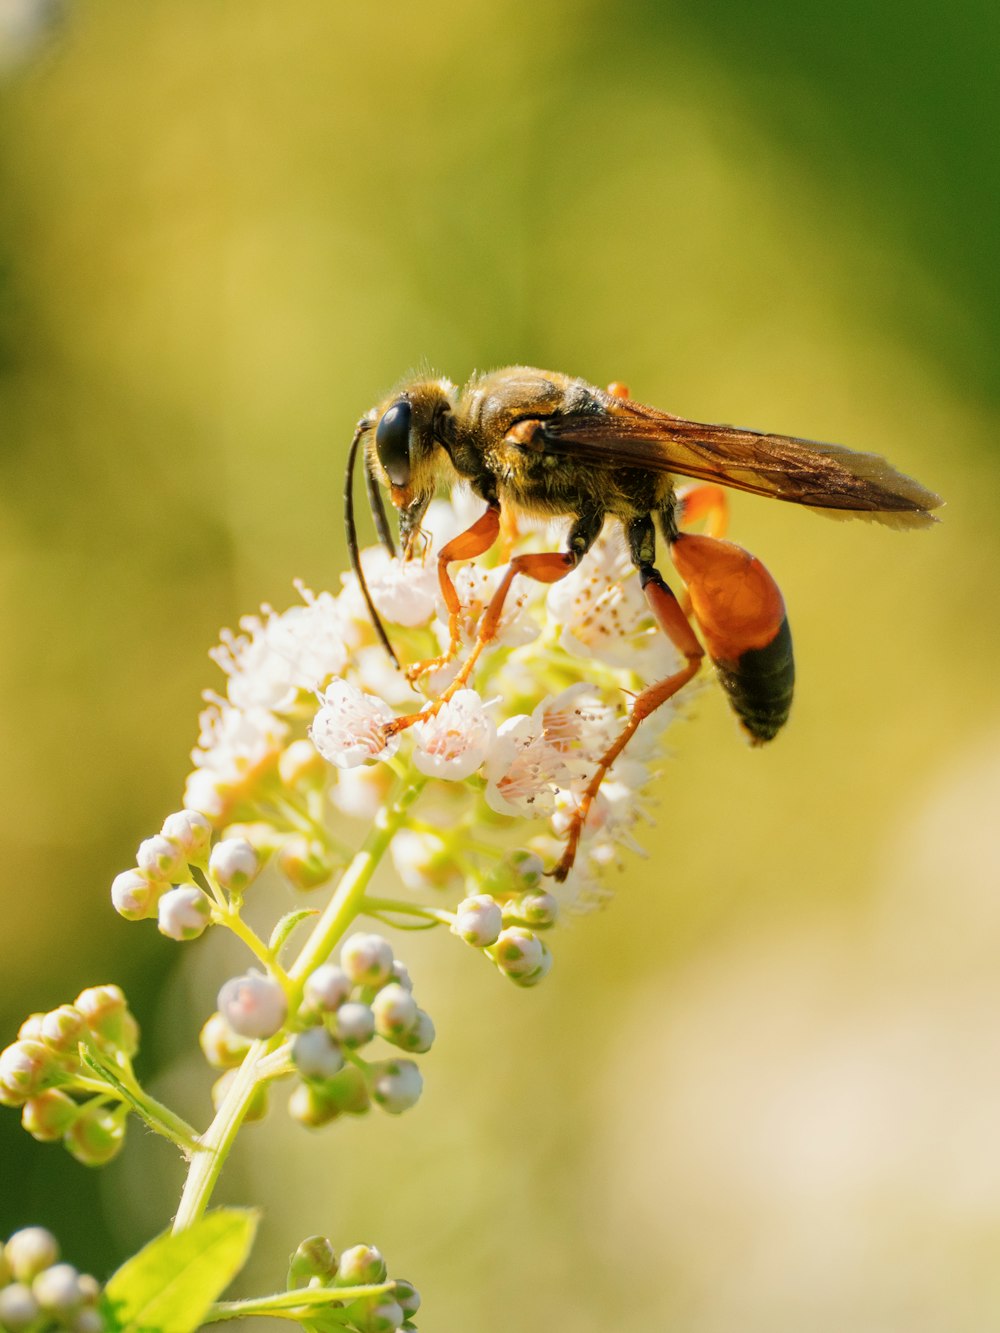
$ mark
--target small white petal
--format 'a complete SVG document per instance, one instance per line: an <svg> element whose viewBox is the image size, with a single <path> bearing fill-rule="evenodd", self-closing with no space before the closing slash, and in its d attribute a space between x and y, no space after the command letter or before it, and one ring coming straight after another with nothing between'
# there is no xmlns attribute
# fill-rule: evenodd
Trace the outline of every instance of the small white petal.
<svg viewBox="0 0 1000 1333"><path fill-rule="evenodd" d="M393 718L392 709L383 701L365 693L342 679L336 679L329 685L323 696L323 702L310 727L310 736L319 753L337 768L347 769L376 760L390 758L398 748L398 736L385 741L384 724Z"/></svg>

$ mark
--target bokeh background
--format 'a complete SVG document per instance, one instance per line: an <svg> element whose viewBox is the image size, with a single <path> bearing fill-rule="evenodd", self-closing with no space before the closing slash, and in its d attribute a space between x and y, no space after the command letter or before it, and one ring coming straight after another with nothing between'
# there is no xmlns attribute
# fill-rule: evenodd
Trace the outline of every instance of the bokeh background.
<svg viewBox="0 0 1000 1333"><path fill-rule="evenodd" d="M422 1289L429 1330L687 1330L992 1330L1000 1302L1000 755L997 396L1000 10L984 1L821 5L559 0L356 4L206 0L0 0L0 643L1 1035L95 981L121 981L144 1027L144 1071L202 1122L211 1076L191 1051L225 963L212 943L182 948L111 914L107 884L179 798L216 630L264 600L290 605L292 577L335 588L344 562L339 480L353 421L402 374L426 363L453 377L517 360L631 385L635 396L692 417L746 423L880 451L949 500L935 531L899 534L736 496L733 531L782 581L796 636L801 685L791 725L773 748L748 751L715 690L675 730L648 861L632 860L609 909L558 933L554 974L539 991L517 992L454 941L423 937L407 951L439 1032L421 1105L397 1123L380 1116L311 1136L276 1116L247 1132L219 1197L264 1204L265 1225L245 1290L273 1289L302 1234L373 1240ZM26 1138L9 1112L0 1117L0 1234L33 1220L56 1228L72 1261L103 1275L169 1219L179 1166L135 1130L123 1159L99 1175Z"/></svg>

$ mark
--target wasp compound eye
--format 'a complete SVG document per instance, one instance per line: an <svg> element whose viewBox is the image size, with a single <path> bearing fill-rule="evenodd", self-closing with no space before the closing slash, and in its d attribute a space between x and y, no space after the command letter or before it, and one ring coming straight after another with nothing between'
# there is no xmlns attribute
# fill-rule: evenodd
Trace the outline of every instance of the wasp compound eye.
<svg viewBox="0 0 1000 1333"><path fill-rule="evenodd" d="M410 456L409 439L411 419L411 404L405 399L394 403L383 415L377 426L375 438L376 448L379 460L393 486L406 487L410 479Z"/></svg>

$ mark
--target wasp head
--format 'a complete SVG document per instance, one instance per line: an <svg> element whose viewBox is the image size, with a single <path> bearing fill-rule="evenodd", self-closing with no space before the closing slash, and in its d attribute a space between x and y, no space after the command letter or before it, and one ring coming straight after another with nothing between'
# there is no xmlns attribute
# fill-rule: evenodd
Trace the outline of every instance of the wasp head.
<svg viewBox="0 0 1000 1333"><path fill-rule="evenodd" d="M399 528L404 557L410 555L424 514L439 485L455 473L447 450L455 387L447 380L416 382L394 394L370 415L365 447L368 473L388 490L390 499L399 514Z"/></svg>

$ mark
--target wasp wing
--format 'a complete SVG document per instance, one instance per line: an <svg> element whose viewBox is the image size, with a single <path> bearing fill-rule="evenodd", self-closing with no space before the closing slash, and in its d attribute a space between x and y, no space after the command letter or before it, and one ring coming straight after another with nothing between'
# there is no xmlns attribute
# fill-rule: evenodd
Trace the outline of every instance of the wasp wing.
<svg viewBox="0 0 1000 1333"><path fill-rule="evenodd" d="M880 456L802 439L729 426L693 422L628 400L609 400L606 412L570 414L545 418L541 431L546 450L584 459L713 481L741 490L813 507L838 517L866 517L897 526L926 526L936 521L930 511L942 503L939 497L892 467Z"/></svg>

